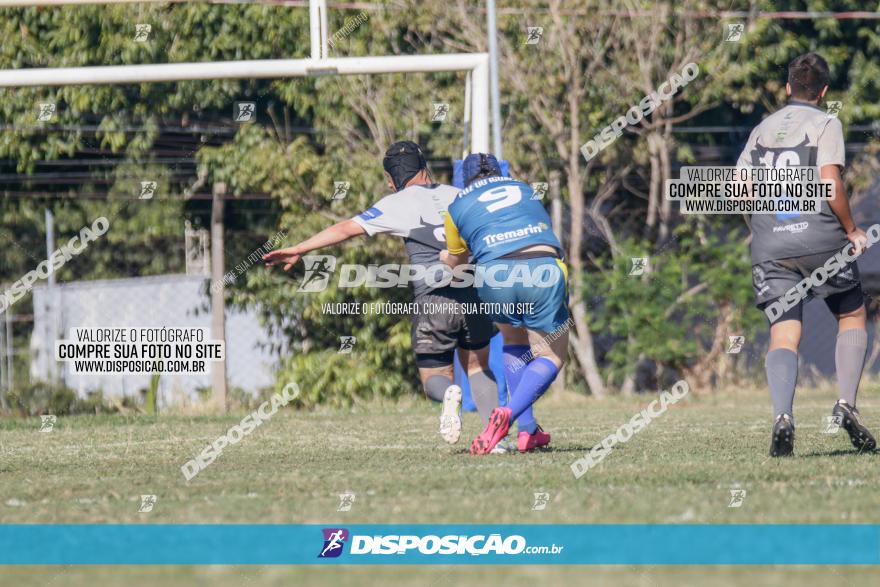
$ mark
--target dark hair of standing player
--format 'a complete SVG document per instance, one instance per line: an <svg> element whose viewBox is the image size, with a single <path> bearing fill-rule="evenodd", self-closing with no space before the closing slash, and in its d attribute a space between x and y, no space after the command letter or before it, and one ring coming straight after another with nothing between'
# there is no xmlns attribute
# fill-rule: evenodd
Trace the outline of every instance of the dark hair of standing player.
<svg viewBox="0 0 880 587"><path fill-rule="evenodd" d="M830 72L829 67L825 59L816 53L810 52L796 58L790 62L788 70L788 84L790 85L792 98L811 102L818 102L821 97L824 88L830 84Z"/></svg>

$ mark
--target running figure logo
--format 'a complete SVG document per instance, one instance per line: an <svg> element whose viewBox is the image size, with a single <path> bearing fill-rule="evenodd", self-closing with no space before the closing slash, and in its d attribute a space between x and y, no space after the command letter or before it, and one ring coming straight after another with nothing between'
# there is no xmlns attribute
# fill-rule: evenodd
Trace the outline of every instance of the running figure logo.
<svg viewBox="0 0 880 587"><path fill-rule="evenodd" d="M838 414L829 416L825 416L823 420L823 425L822 432L825 434L837 434L839 430L842 423L842 416Z"/></svg>
<svg viewBox="0 0 880 587"><path fill-rule="evenodd" d="M53 118L56 111L56 103L38 103L39 111L37 117L38 121L44 122L49 121Z"/></svg>
<svg viewBox="0 0 880 587"><path fill-rule="evenodd" d="M433 113L431 119L432 122L444 122L449 112L449 105L446 103L433 103Z"/></svg>
<svg viewBox="0 0 880 587"><path fill-rule="evenodd" d="M157 181L142 181L140 194L138 199L152 199L157 189Z"/></svg>
<svg viewBox="0 0 880 587"><path fill-rule="evenodd" d="M351 354L353 350L357 340L355 336L340 336L340 347L338 351L339 354Z"/></svg>
<svg viewBox="0 0 880 587"><path fill-rule="evenodd" d="M744 32L745 27L745 23L733 23L727 25L727 34L724 42L739 42L741 39Z"/></svg>
<svg viewBox="0 0 880 587"><path fill-rule="evenodd" d="M837 117L841 110L842 110L843 104L841 101L827 101L827 107L826 114L831 117Z"/></svg>
<svg viewBox="0 0 880 587"><path fill-rule="evenodd" d="M629 273L630 276L639 276L644 274L647 268L648 264L648 258L647 257L643 258L631 258L632 267Z"/></svg>
<svg viewBox="0 0 880 587"><path fill-rule="evenodd" d="M234 117L235 122L252 122L254 117L256 104L253 102L235 102Z"/></svg>
<svg viewBox="0 0 880 587"><path fill-rule="evenodd" d="M322 530L324 538L323 547L317 558L335 558L340 556L343 551L344 544L349 537L349 530L342 528L326 528Z"/></svg>
<svg viewBox="0 0 880 587"><path fill-rule="evenodd" d="M543 27L527 27L527 38L525 44L532 45L537 45L542 38L543 34Z"/></svg>
<svg viewBox="0 0 880 587"><path fill-rule="evenodd" d="M741 507L743 503L746 496L746 490L742 489L730 489L730 500L728 506L730 508L737 508Z"/></svg>
<svg viewBox="0 0 880 587"><path fill-rule="evenodd" d="M328 255L309 255L302 257L306 271L300 286L297 291L312 293L325 290L336 265L336 257Z"/></svg>
<svg viewBox="0 0 880 587"><path fill-rule="evenodd" d="M57 415L41 415L41 423L40 432L52 432L57 419Z"/></svg>
<svg viewBox="0 0 880 587"><path fill-rule="evenodd" d="M135 27L136 28L135 32L134 41L137 42L146 42L149 38L152 29L151 24L136 24Z"/></svg>
<svg viewBox="0 0 880 587"><path fill-rule="evenodd" d="M543 200L548 190L548 182L536 182L531 184L531 187L533 191L533 195L531 196L531 200Z"/></svg>
<svg viewBox="0 0 880 587"><path fill-rule="evenodd" d="M140 513L148 513L152 511L157 499L157 495L141 495L141 504L138 511Z"/></svg>
<svg viewBox="0 0 880 587"><path fill-rule="evenodd" d="M340 501L339 505L337 509L338 512L345 512L350 511L352 507L356 497L354 493L350 492L345 492L347 493L339 494Z"/></svg>
<svg viewBox="0 0 880 587"><path fill-rule="evenodd" d="M731 335L728 337L729 341L727 350L727 354L739 354L744 346L745 337L741 335Z"/></svg>
<svg viewBox="0 0 880 587"><path fill-rule="evenodd" d="M350 182L344 181L334 181L334 191L330 199L333 200L341 200L345 198L350 187Z"/></svg>
<svg viewBox="0 0 880 587"><path fill-rule="evenodd" d="M534 492L534 502L531 508L533 512L534 511L538 511L545 510L550 498L549 493L543 492Z"/></svg>

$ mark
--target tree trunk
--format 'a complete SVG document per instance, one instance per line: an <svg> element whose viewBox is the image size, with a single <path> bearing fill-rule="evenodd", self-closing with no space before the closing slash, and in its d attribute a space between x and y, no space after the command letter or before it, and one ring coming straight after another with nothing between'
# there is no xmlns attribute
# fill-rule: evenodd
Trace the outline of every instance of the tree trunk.
<svg viewBox="0 0 880 587"><path fill-rule="evenodd" d="M582 373L592 394L598 396L605 395L606 391L595 357L593 338L588 326L588 318L583 297L583 287L581 277L583 270L581 247L583 243L585 203L580 174L579 125L579 101L577 93L572 92L569 97L570 125L570 143L568 151L568 185L571 207L571 235L568 259L572 270L571 289L569 303L572 313L576 336L572 338L572 350L577 358ZM580 73L575 69L573 73L572 87L580 87Z"/></svg>

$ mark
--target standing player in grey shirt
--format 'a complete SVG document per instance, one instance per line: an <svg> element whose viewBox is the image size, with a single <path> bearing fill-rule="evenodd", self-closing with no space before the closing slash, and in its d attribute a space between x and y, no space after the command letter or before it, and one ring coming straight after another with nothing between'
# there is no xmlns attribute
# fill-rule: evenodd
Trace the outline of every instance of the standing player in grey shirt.
<svg viewBox="0 0 880 587"><path fill-rule="evenodd" d="M461 430L460 411L462 389L453 383L453 353L458 350L461 363L467 373L474 401L485 424L498 402L497 383L488 365L490 340L496 332L493 324L488 318L468 311L464 304L478 304L479 300L473 287L437 287L435 279L427 278L421 281L410 281L417 307L449 309L433 313L419 312L412 317L412 344L424 391L430 399L443 402L439 433L449 443L458 442ZM356 236L386 234L402 237L412 265L426 268L440 266L440 254L445 248L444 214L459 191L456 187L433 183L420 147L409 140L392 144L387 151L383 163L388 184L394 193L380 200L362 214L329 227L295 246L270 252L262 258L270 265L282 264L285 271L294 266L302 256L314 250L340 243Z"/></svg>
<svg viewBox="0 0 880 587"><path fill-rule="evenodd" d="M842 248L851 242L856 256L864 250L868 237L853 221L841 174L845 161L844 137L840 121L818 107L828 89L830 74L826 61L818 54L809 53L798 57L790 63L786 90L790 100L787 106L763 120L752 132L738 162L739 167L811 166L820 168L820 178L834 182L835 194L833 200L823 201L820 213L815 215L784 214L751 216L752 239L750 247L754 290L759 308L765 310ZM866 313L857 264L852 262L820 286L811 287L807 295L822 298L838 322L835 359L840 398L831 413L847 431L854 446L861 451L875 450L876 442L864 424L856 407L856 395L864 364L867 346ZM775 417L770 450L771 457L792 455L794 440L793 403L798 372L798 348L801 337L803 304L802 299L798 304L771 320L769 350L764 364L772 397Z"/></svg>

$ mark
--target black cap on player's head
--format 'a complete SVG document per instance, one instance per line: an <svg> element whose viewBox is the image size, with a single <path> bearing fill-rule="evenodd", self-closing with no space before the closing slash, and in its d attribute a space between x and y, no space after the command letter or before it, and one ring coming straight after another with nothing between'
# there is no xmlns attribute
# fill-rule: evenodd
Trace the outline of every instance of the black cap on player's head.
<svg viewBox="0 0 880 587"><path fill-rule="evenodd" d="M462 169L465 186L469 186L472 183L480 179L502 175L501 167L495 156L488 153L473 153L464 158Z"/></svg>
<svg viewBox="0 0 880 587"><path fill-rule="evenodd" d="M384 170L389 174L396 190L400 191L414 177L422 170L427 170L426 161L419 145L411 141L399 141L391 145L386 152L383 161Z"/></svg>
<svg viewBox="0 0 880 587"><path fill-rule="evenodd" d="M790 62L788 70L788 84L790 85L792 98L808 101L819 101L824 88L830 84L830 72L828 64L818 53L811 52L799 56Z"/></svg>

